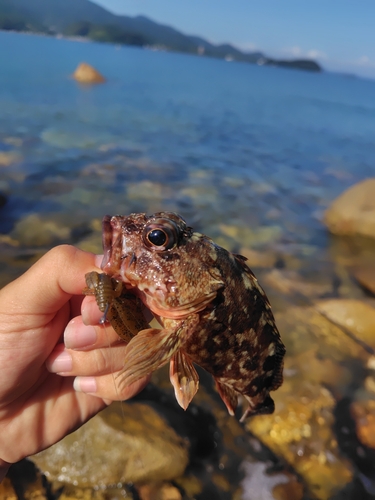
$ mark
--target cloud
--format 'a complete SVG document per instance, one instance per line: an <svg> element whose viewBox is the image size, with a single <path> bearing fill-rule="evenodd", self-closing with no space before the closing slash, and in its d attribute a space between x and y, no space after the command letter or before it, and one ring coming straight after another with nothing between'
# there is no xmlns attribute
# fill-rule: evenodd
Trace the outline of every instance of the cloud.
<svg viewBox="0 0 375 500"><path fill-rule="evenodd" d="M323 52L317 49L313 49L305 50L298 46L291 47L285 47L279 51L286 57L302 58L326 60L328 59L327 55Z"/></svg>
<svg viewBox="0 0 375 500"><path fill-rule="evenodd" d="M311 49L306 53L307 57L308 57L312 59L317 59L324 60L328 59L327 55L323 52L315 49Z"/></svg>
<svg viewBox="0 0 375 500"><path fill-rule="evenodd" d="M248 52L252 52L259 51L263 52L267 56L283 58L300 58L317 60L328 60L328 56L322 51L315 49L304 50L299 46L286 47L276 50L269 50L259 47L256 43L250 42L244 42L240 43L235 43L234 45L243 51Z"/></svg>
<svg viewBox="0 0 375 500"><path fill-rule="evenodd" d="M367 67L371 68L375 67L375 61L371 60L368 56L364 55L355 61L355 64L363 67Z"/></svg>
<svg viewBox="0 0 375 500"><path fill-rule="evenodd" d="M245 42L241 43L237 43L233 44L241 50L247 52L251 52L258 51L261 49L255 43L251 42Z"/></svg>
<svg viewBox="0 0 375 500"><path fill-rule="evenodd" d="M302 49L298 46L293 46L293 47L282 49L283 51L288 52L295 57L300 57L302 54Z"/></svg>

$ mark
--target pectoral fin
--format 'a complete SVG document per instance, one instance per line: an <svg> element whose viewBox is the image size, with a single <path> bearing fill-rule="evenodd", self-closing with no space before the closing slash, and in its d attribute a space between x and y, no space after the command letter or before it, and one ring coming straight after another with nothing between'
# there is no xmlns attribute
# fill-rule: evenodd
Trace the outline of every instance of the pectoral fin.
<svg viewBox="0 0 375 500"><path fill-rule="evenodd" d="M180 349L172 356L170 363L170 379L175 391L175 395L178 403L184 410L186 410L197 391L199 386L199 377L194 367L190 358Z"/></svg>
<svg viewBox="0 0 375 500"><path fill-rule="evenodd" d="M219 393L228 410L229 414L234 417L238 402L238 393L230 387L220 382L215 378L214 378Z"/></svg>
<svg viewBox="0 0 375 500"><path fill-rule="evenodd" d="M129 385L139 379L151 373L168 362L173 355L180 347L181 341L177 331L173 330L146 329L138 333L129 343L126 348L124 369L119 373L120 380L119 387Z"/></svg>

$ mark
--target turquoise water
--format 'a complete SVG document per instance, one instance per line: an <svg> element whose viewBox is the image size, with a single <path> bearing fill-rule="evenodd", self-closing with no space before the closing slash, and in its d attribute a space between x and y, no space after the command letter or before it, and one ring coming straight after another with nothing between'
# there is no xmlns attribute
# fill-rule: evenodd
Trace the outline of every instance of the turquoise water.
<svg viewBox="0 0 375 500"><path fill-rule="evenodd" d="M375 173L375 82L326 73L318 74L244 64L178 54L12 33L0 32L0 165L0 191L6 194L7 202L1 210L0 234L12 235L17 224L30 213L72 228L73 234L81 235L83 226L106 213L126 213L132 211L177 210L199 229L217 238L227 238L227 245L234 249L243 243L221 228L222 224L250 228L261 231L261 240L243 241L248 246L308 244L325 249L328 235L320 221L322 213L334 197L350 185ZM69 77L82 60L92 64L107 78L107 84L83 88ZM264 229L271 228L267 239Z"/></svg>

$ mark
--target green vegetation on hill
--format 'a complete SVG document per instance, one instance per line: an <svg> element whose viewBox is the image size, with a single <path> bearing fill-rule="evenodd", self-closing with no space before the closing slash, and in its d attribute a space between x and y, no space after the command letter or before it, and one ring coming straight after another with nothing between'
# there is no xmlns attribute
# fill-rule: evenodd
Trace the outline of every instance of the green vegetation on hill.
<svg viewBox="0 0 375 500"><path fill-rule="evenodd" d="M238 61L313 71L321 71L320 67L315 61L305 60L280 61L268 58L259 52L247 53L243 52L229 44L215 45L199 37L185 35L171 27L156 23L144 16L129 17L115 15L89 0L0 0L0 29L20 31L39 32L50 34L63 34L67 36L75 36L86 37L95 41L140 46L152 46L168 50L224 59Z"/></svg>
<svg viewBox="0 0 375 500"><path fill-rule="evenodd" d="M93 24L86 21L78 21L66 27L63 32L64 36L83 37L87 37L94 41L111 43L142 46L147 44L147 39L141 35L128 32L116 25L107 25Z"/></svg>
<svg viewBox="0 0 375 500"><path fill-rule="evenodd" d="M28 32L38 32L49 33L48 29L40 22L31 16L25 14L19 13L15 10L11 8L2 8L1 0L0 1L0 30L8 30Z"/></svg>

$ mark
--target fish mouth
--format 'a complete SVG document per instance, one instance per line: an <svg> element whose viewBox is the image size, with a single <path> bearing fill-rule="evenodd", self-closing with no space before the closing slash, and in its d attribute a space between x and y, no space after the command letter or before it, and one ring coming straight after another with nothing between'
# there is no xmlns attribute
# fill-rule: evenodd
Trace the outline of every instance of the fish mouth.
<svg viewBox="0 0 375 500"><path fill-rule="evenodd" d="M124 221L126 221L126 217L120 216L113 216L107 215L103 217L102 226L102 240L104 256L101 265L103 272L112 277L123 282L128 288L128 286L132 287L126 273L129 268L136 261L136 257L134 253L127 245L126 239L123 233Z"/></svg>
<svg viewBox="0 0 375 500"><path fill-rule="evenodd" d="M118 217L107 215L103 217L102 226L102 240L104 256L101 264L101 268L107 275L114 276L120 272L122 257L122 242L121 225L119 224Z"/></svg>
<svg viewBox="0 0 375 500"><path fill-rule="evenodd" d="M111 259L112 249L112 233L111 220L111 216L105 215L102 221L102 243L104 254L101 266L102 271L107 266Z"/></svg>

